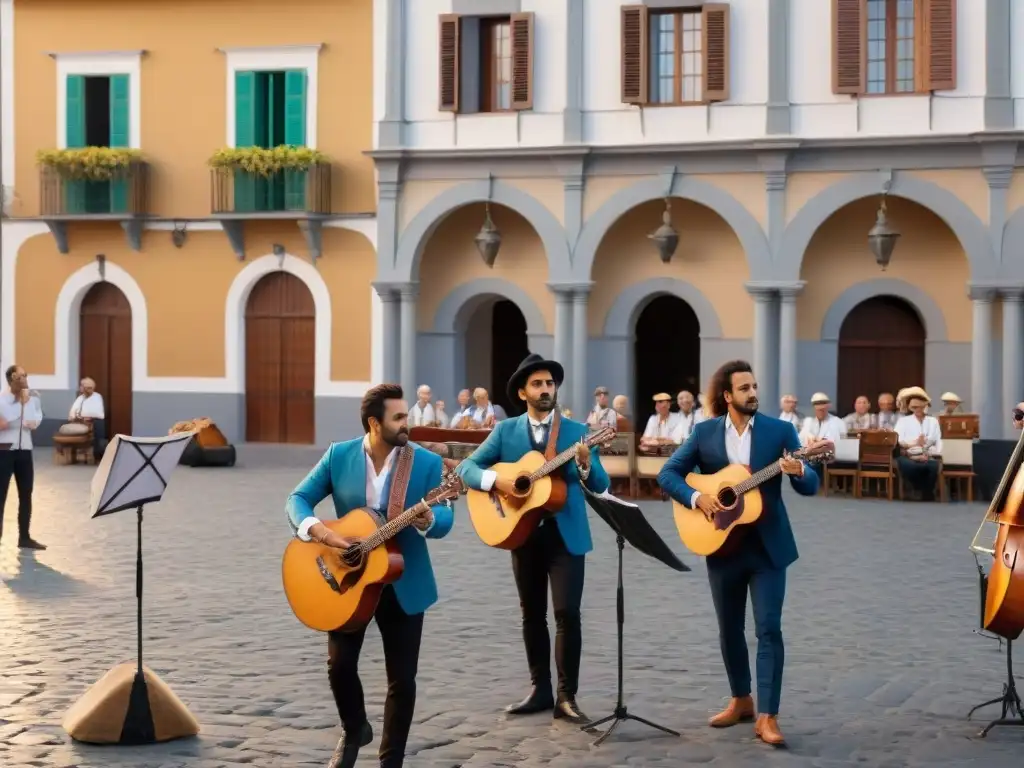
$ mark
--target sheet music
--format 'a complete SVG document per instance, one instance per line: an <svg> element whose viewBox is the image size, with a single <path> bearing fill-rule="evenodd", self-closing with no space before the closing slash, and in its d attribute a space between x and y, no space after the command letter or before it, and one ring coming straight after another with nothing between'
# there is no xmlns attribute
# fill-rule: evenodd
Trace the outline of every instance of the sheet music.
<svg viewBox="0 0 1024 768"><path fill-rule="evenodd" d="M91 486L90 512L92 516L158 500L162 497L171 474L195 433L191 431L156 437L135 437L119 434L110 442L94 475Z"/></svg>

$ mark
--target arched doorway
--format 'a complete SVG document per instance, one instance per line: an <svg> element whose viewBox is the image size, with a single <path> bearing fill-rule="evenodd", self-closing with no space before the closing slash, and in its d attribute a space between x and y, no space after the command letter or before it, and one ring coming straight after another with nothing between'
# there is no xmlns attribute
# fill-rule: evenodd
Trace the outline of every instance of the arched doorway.
<svg viewBox="0 0 1024 768"><path fill-rule="evenodd" d="M519 364L529 353L526 319L520 309L513 301L505 299L492 299L477 307L467 319L464 335L464 354L466 377L464 386L472 389L481 385L488 390L492 403L500 405L510 417L522 412L521 404L511 402L504 391L506 383Z"/></svg>
<svg viewBox="0 0 1024 768"><path fill-rule="evenodd" d="M660 392L667 392L674 401L677 392L686 389L697 395L700 390L700 326L698 318L690 305L676 296L662 295L651 300L636 318L634 349L635 388L633 395L636 428L642 432L648 418L654 411L652 396Z"/></svg>
<svg viewBox="0 0 1024 768"><path fill-rule="evenodd" d="M108 282L100 282L93 285L82 300L80 315L79 377L91 377L96 383L96 390L104 399L106 433L108 439L117 434L131 435L133 407L132 354L132 312L128 299L118 287Z"/></svg>
<svg viewBox="0 0 1024 768"><path fill-rule="evenodd" d="M896 393L899 389L910 386L925 386L925 329L916 310L904 300L890 296L876 296L860 303L851 310L844 320L839 333L836 410L842 414L852 411L855 398L863 393L874 403L881 392Z"/></svg>
<svg viewBox="0 0 1024 768"><path fill-rule="evenodd" d="M246 440L252 442L312 444L315 438L315 307L311 292L301 280L290 273L278 270L261 278L251 291L246 308L245 322Z"/></svg>

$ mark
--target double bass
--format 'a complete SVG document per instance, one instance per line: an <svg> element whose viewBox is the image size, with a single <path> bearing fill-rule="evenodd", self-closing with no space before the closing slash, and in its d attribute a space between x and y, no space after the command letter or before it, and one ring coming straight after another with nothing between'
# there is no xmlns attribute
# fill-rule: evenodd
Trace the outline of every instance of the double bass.
<svg viewBox="0 0 1024 768"><path fill-rule="evenodd" d="M986 630L1009 640L1016 640L1024 630L1024 460L1024 433L1022 433L995 493L982 525L986 522L996 523L998 530L992 550L981 550L992 554L993 564L989 573L985 598L983 625Z"/></svg>

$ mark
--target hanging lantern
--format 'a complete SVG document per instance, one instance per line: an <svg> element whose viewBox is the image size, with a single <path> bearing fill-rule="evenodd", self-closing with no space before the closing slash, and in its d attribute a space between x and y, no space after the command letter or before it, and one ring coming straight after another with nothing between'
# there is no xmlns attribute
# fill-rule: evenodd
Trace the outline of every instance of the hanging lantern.
<svg viewBox="0 0 1024 768"><path fill-rule="evenodd" d="M883 195L877 215L876 222L868 234L868 239L870 248L882 270L885 271L890 262L893 251L900 234L893 229L888 223L885 196Z"/></svg>
<svg viewBox="0 0 1024 768"><path fill-rule="evenodd" d="M479 232L474 239L477 247L486 265L492 267L498 254L502 240L500 232L493 223L488 202L485 206L485 220Z"/></svg>
<svg viewBox="0 0 1024 768"><path fill-rule="evenodd" d="M670 206L670 200L665 198L665 210L662 217L662 224L652 233L647 236L655 243L658 250L659 256L663 263L668 263L675 252L679 241L679 234L673 227L671 223Z"/></svg>

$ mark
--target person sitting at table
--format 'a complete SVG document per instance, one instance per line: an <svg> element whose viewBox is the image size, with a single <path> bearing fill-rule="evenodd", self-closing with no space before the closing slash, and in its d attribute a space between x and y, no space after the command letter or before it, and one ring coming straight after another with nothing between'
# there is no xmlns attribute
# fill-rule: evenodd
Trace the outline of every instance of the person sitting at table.
<svg viewBox="0 0 1024 768"><path fill-rule="evenodd" d="M920 387L912 387L903 392L909 414L898 420L896 427L901 455L896 459L902 479L925 501L933 501L939 470L939 460L943 446L939 421L934 417L925 414L931 402L926 392Z"/></svg>

